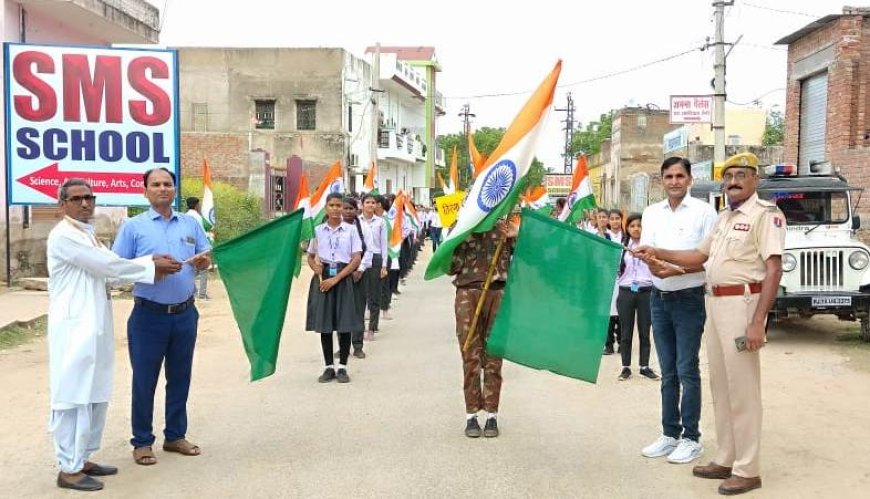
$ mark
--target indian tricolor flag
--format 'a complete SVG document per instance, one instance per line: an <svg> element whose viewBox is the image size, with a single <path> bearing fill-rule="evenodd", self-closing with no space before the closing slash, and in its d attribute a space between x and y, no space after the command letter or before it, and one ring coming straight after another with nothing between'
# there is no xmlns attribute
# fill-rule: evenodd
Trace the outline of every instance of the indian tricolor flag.
<svg viewBox="0 0 870 499"><path fill-rule="evenodd" d="M212 186L212 181L209 167L206 159L203 160L203 196L201 204L202 220L203 227L206 232L210 231L214 228L216 220L215 214L213 193Z"/></svg>
<svg viewBox="0 0 870 499"><path fill-rule="evenodd" d="M344 193L344 185L341 168L341 161L336 161L328 170L325 177L321 182L310 199L310 207L309 212L303 222L302 237L303 240L310 240L313 236L313 228L318 225L325 215L325 205L327 195L334 192L340 193Z"/></svg>
<svg viewBox="0 0 870 499"><path fill-rule="evenodd" d="M441 188L445 195L450 194L448 190L449 188L445 183L440 173L436 171L436 173L437 179Z"/></svg>
<svg viewBox="0 0 870 499"><path fill-rule="evenodd" d="M500 143L487 160L468 192L454 227L445 238L430 261L425 274L427 280L446 274L450 266L454 250L472 233L485 232L493 228L497 220L510 213L525 184L525 178L533 159L538 139L551 109L556 86L561 70L561 61L558 61L550 73L534 92L506 131Z"/></svg>
<svg viewBox="0 0 870 499"><path fill-rule="evenodd" d="M388 215L392 217L391 224L391 229L388 250L388 254L391 258L395 259L399 258L403 237L403 228L405 213L404 207L405 201L405 197L403 193L399 192Z"/></svg>
<svg viewBox="0 0 870 499"><path fill-rule="evenodd" d="M471 162L473 167L472 174L472 178L476 178L482 169L487 159L478 150L474 141L474 134L470 133L468 135L468 150L471 157Z"/></svg>
<svg viewBox="0 0 870 499"><path fill-rule="evenodd" d="M294 209L303 209L304 211L303 218L310 218L310 205L311 199L307 176L302 173L296 199L294 203Z"/></svg>
<svg viewBox="0 0 870 499"><path fill-rule="evenodd" d="M545 187L541 186L527 189L523 195L521 195L521 206L546 215L549 215L550 205L550 201L548 193Z"/></svg>
<svg viewBox="0 0 870 499"><path fill-rule="evenodd" d="M449 172L449 176L447 188L445 190L445 194L452 194L458 191L459 185L458 177L457 154L457 146L454 146Z"/></svg>
<svg viewBox="0 0 870 499"><path fill-rule="evenodd" d="M418 213L417 212L412 201L408 198L410 197L404 196L404 204L405 216L407 217L408 221L416 231L421 230L421 225Z"/></svg>
<svg viewBox="0 0 870 499"><path fill-rule="evenodd" d="M365 178L362 193L366 194L379 195L378 189L377 168L376 163L372 160L370 168Z"/></svg>
<svg viewBox="0 0 870 499"><path fill-rule="evenodd" d="M585 155L581 154L578 158L573 174L572 181L572 187L562 212L559 216L559 220L572 224L576 223L582 219L585 211L596 208L596 202L589 177L587 163Z"/></svg>

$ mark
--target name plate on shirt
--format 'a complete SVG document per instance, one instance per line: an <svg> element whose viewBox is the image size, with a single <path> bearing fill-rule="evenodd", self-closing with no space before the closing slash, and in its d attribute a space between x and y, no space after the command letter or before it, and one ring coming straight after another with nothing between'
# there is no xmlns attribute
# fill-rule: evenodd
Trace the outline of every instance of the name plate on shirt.
<svg viewBox="0 0 870 499"><path fill-rule="evenodd" d="M852 298L849 296L814 296L811 301L812 307L822 308L831 307L835 307L852 306Z"/></svg>

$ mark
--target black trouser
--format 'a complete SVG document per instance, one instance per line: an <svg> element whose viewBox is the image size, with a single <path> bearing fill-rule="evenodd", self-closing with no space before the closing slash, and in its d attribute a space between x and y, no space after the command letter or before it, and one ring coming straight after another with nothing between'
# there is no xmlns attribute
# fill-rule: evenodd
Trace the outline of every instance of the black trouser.
<svg viewBox="0 0 870 499"><path fill-rule="evenodd" d="M621 333L620 329L618 316L610 316L606 340L606 346L612 351L614 343L620 344L621 340L620 333Z"/></svg>
<svg viewBox="0 0 870 499"><path fill-rule="evenodd" d="M365 298L369 314L369 331L379 331L379 319L381 307L382 293L382 280L380 275L382 268L383 260L381 254L375 254L372 258L371 268L366 269L362 279L365 292Z"/></svg>
<svg viewBox="0 0 870 499"><path fill-rule="evenodd" d="M351 346L351 333L347 332L338 332L339 354L339 364L346 366ZM330 366L334 364L333 344L333 333L320 333L321 339L321 343L324 360L326 366Z"/></svg>
<svg viewBox="0 0 870 499"><path fill-rule="evenodd" d="M390 270L392 262L392 258L388 257L387 261L388 277L384 279L380 280L380 287L381 291L380 306L381 310L385 311L389 310L391 306L392 296L391 278L392 270Z"/></svg>
<svg viewBox="0 0 870 499"><path fill-rule="evenodd" d="M437 248L441 241L440 242L441 237L442 229L441 227L433 227L431 230L431 234L433 253Z"/></svg>
<svg viewBox="0 0 870 499"><path fill-rule="evenodd" d="M639 288L638 292L632 292L630 288L620 286L616 303L620 326L620 350L623 367L631 367L632 342L636 315L639 341L640 345L639 366L649 366L650 348L650 337L651 319L650 296L651 287Z"/></svg>
<svg viewBox="0 0 870 499"><path fill-rule="evenodd" d="M390 292L394 294L398 293L398 287L400 279L400 270L394 270L390 269L388 276L389 286Z"/></svg>

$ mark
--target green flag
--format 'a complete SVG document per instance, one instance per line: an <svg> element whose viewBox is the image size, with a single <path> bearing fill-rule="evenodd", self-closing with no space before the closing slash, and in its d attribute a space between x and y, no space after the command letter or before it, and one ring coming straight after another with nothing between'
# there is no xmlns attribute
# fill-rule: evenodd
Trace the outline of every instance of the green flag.
<svg viewBox="0 0 870 499"><path fill-rule="evenodd" d="M591 382L596 382L610 314L610 306L622 246L595 235L526 209L522 213L520 230L510 267L503 299L487 344L487 352L516 363Z"/></svg>
<svg viewBox="0 0 870 499"><path fill-rule="evenodd" d="M251 366L251 382L272 375L275 370L279 345L289 297L291 281L300 253L300 235L303 219L303 210L297 210L214 248L213 253L228 294L235 319L241 333L244 347Z"/></svg>

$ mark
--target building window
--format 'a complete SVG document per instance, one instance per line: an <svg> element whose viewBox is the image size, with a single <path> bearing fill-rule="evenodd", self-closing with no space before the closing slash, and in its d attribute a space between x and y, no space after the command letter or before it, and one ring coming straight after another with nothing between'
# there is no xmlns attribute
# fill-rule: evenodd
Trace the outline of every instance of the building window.
<svg viewBox="0 0 870 499"><path fill-rule="evenodd" d="M275 102L274 98L269 100L255 100L255 127L258 129L274 129L275 125Z"/></svg>
<svg viewBox="0 0 870 499"><path fill-rule="evenodd" d="M647 124L647 116L643 114L637 116L637 126L640 128L646 128Z"/></svg>
<svg viewBox="0 0 870 499"><path fill-rule="evenodd" d="M192 125L193 131L204 132L208 131L208 107L207 103L192 103Z"/></svg>
<svg viewBox="0 0 870 499"><path fill-rule="evenodd" d="M297 130L316 130L316 101L312 100L296 100L297 114Z"/></svg>
<svg viewBox="0 0 870 499"><path fill-rule="evenodd" d="M727 144L730 145L734 146L741 145L741 136L739 135L729 135L727 139Z"/></svg>

